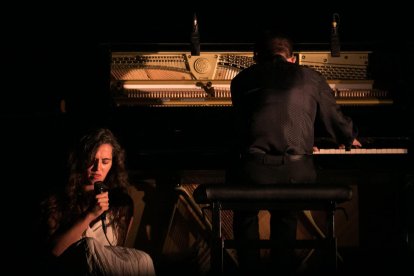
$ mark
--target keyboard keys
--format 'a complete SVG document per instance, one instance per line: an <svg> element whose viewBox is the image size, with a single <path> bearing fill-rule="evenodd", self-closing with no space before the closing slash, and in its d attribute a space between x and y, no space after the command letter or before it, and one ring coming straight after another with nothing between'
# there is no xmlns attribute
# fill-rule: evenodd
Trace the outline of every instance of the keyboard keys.
<svg viewBox="0 0 414 276"><path fill-rule="evenodd" d="M377 148L379 149L371 148L369 149L365 148L361 148L359 149L352 149L348 151L344 149L319 149L319 151L314 151L313 154L406 154L408 153L408 149L404 148Z"/></svg>

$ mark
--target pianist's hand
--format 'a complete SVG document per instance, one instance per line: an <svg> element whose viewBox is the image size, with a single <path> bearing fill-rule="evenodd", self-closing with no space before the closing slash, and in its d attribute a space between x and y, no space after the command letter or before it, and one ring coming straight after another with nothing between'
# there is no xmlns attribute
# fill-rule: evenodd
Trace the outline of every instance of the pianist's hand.
<svg viewBox="0 0 414 276"><path fill-rule="evenodd" d="M353 147L360 148L362 147L362 145L359 140L355 139L354 138L352 145Z"/></svg>
<svg viewBox="0 0 414 276"><path fill-rule="evenodd" d="M356 139L354 139L351 146L354 148L361 148L362 146L362 144ZM345 147L345 145L344 144L340 144L339 147L340 149L344 149Z"/></svg>

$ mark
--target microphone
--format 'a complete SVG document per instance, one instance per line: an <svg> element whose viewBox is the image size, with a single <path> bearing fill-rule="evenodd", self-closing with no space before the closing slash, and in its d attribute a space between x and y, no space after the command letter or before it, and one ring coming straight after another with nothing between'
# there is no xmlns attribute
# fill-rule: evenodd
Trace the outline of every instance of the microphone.
<svg viewBox="0 0 414 276"><path fill-rule="evenodd" d="M331 33L331 56L334 57L340 57L340 43L338 30L339 20L339 15L338 13L334 13L333 15L333 19Z"/></svg>
<svg viewBox="0 0 414 276"><path fill-rule="evenodd" d="M98 181L94 183L94 188L95 194L100 194L106 191L108 189L102 181ZM106 211L101 214L100 218L102 222L102 227L105 234L106 234L107 231L105 222L106 220Z"/></svg>
<svg viewBox="0 0 414 276"><path fill-rule="evenodd" d="M191 55L194 56L200 56L200 37L198 27L198 23L197 19L196 14L194 14L193 23L193 30L191 36Z"/></svg>

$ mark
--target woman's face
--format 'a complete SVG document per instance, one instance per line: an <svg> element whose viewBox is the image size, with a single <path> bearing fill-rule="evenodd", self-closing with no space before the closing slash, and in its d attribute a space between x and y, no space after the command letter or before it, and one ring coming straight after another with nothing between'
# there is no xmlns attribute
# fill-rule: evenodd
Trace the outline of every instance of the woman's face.
<svg viewBox="0 0 414 276"><path fill-rule="evenodd" d="M87 173L88 178L92 184L96 182L97 181L104 181L108 173L112 166L112 146L109 144L102 144L98 149L96 153L95 158L93 162L90 167L88 167Z"/></svg>

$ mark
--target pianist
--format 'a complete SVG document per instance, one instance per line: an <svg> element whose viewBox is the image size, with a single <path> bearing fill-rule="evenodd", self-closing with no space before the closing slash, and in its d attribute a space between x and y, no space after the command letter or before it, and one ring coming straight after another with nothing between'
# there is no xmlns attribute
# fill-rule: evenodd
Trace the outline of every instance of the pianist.
<svg viewBox="0 0 414 276"><path fill-rule="evenodd" d="M255 64L240 72L231 82L231 93L239 141L238 155L241 156L234 182L252 185L261 185L275 183L313 182L317 178L313 162L314 129L315 119L321 120L327 132L339 144L349 147L362 145L356 139L356 133L351 119L344 116L336 102L331 89L322 75L311 69L298 65L292 52L292 43L287 37L266 31L256 42L254 52ZM251 275L266 271L278 272L285 276L295 268L295 257L292 250L272 250L271 259L272 267L265 268L260 263L260 249L238 249L238 255L241 272ZM280 242L293 241L296 236L297 214L292 212L273 212L271 214L271 239ZM234 214L234 233L236 242L259 239L257 212L247 212L239 211Z"/></svg>

